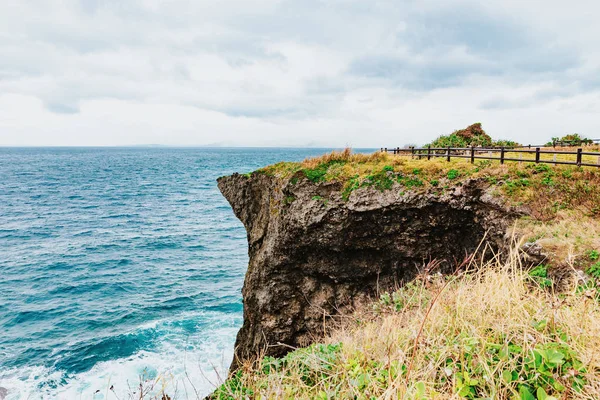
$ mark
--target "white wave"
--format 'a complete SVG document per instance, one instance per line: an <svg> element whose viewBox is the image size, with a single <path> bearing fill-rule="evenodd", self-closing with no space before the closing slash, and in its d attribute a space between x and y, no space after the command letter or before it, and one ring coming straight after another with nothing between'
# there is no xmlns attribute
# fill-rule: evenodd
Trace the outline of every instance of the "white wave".
<svg viewBox="0 0 600 400"><path fill-rule="evenodd" d="M72 376L66 376L63 372L41 367L29 367L17 370L0 371L0 386L8 390L7 400L28 400L49 399L72 400L76 399L97 400L123 400L133 398L139 399L140 384L148 396L164 392L174 399L201 399L215 389L226 376L229 365L232 359L235 336L238 328L230 315L216 313L208 318L204 314L202 324L206 324L207 329L193 337L186 337L175 332L167 334L168 339L161 343L155 351L141 351L131 357L98 363L89 371ZM156 323L149 323L139 328L146 329Z"/></svg>

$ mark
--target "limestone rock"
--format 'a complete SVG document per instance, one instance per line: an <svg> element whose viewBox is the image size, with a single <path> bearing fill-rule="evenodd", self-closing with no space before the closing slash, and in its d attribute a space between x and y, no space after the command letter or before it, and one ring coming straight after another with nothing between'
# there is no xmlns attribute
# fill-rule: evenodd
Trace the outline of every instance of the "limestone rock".
<svg viewBox="0 0 600 400"><path fill-rule="evenodd" d="M454 271L455 265L475 250L484 238L493 250L501 249L506 243L505 232L519 214L490 195L487 183L483 180L469 180L444 193L439 189L411 191L396 184L391 190L381 191L371 187L355 190L346 201L342 200L342 183L313 183L300 174L285 180L259 173L248 176L236 174L218 179L218 186L247 230L250 260L243 289L244 323L237 336L233 370L244 360L255 357L260 352L273 356L282 356L293 347L309 345L323 335L324 322L327 317L352 310L356 306L413 278L420 267L434 259L442 260L442 272Z"/></svg>

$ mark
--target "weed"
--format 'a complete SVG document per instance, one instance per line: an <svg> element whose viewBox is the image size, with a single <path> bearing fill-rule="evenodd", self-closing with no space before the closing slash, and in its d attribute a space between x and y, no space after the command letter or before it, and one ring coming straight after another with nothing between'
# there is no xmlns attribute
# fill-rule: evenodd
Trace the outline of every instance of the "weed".
<svg viewBox="0 0 600 400"><path fill-rule="evenodd" d="M302 170L306 176L309 180L315 183L323 182L326 180L325 177L330 167L334 165L344 165L346 162L342 160L331 160L331 161L317 165L315 168L306 168Z"/></svg>
<svg viewBox="0 0 600 400"><path fill-rule="evenodd" d="M448 179L453 180L459 177L460 176L460 172L459 171L455 169L450 169L452 170L448 171L447 176Z"/></svg>
<svg viewBox="0 0 600 400"><path fill-rule="evenodd" d="M533 288L527 283L533 278L547 277L547 267L541 266L523 275L516 256L504 264L474 265L475 272L458 276L450 280L435 276L425 276L392 293L384 293L374 306L375 312L358 310L356 316L346 316L340 326L333 327L323 343L294 351L280 359L267 357L253 364L249 364L222 385L212 397L216 399L245 398L276 398L321 399L344 398L377 399L395 398L412 399L513 399L517 400L584 399L600 398L600 389L597 384L600 362L596 356L600 345L600 303L585 301L587 289L568 295L574 297L563 302L552 293ZM415 347L415 327L423 325L420 341ZM441 287L446 288L439 297Z"/></svg>
<svg viewBox="0 0 600 400"><path fill-rule="evenodd" d="M533 281L537 283L540 287L545 288L552 287L553 281L548 278L548 267L542 264L537 266L529 271L529 276L533 278Z"/></svg>
<svg viewBox="0 0 600 400"><path fill-rule="evenodd" d="M399 176L398 178L398 182L402 184L406 187L408 188L419 187L424 186L424 182L420 179L417 177L403 177Z"/></svg>
<svg viewBox="0 0 600 400"><path fill-rule="evenodd" d="M482 160L478 162L478 170L482 170L486 168L491 166L492 165L492 161L490 160Z"/></svg>
<svg viewBox="0 0 600 400"><path fill-rule="evenodd" d="M542 163L538 164L530 164L526 167L531 169L535 172L533 173L540 173L549 172L551 171L551 167L547 164L543 164Z"/></svg>
<svg viewBox="0 0 600 400"><path fill-rule="evenodd" d="M352 192L360 187L360 179L359 175L356 175L347 180L342 191L342 199L346 201L348 200Z"/></svg>
<svg viewBox="0 0 600 400"><path fill-rule="evenodd" d="M597 262L588 268L586 271L589 275L596 279L599 279L600 281L600 262Z"/></svg>

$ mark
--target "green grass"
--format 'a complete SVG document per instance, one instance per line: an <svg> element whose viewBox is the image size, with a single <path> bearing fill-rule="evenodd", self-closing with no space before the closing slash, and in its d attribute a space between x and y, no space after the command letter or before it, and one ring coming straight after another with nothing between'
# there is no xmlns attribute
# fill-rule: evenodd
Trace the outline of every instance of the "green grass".
<svg viewBox="0 0 600 400"><path fill-rule="evenodd" d="M544 263L533 268L529 273L535 283L537 283L540 287L545 288L549 288L553 286L553 282L548 276L548 267Z"/></svg>
<svg viewBox="0 0 600 400"><path fill-rule="evenodd" d="M598 288L591 285L582 290L556 295L544 288L531 285L531 278L547 278L547 269L543 266L529 272L522 271L516 257L505 262L474 266L475 272L459 276L447 277L425 275L395 292L382 294L370 310L359 311L331 330L322 343L294 351L280 359L266 357L247 364L215 391L214 399L258 398L307 399L485 399L545 400L554 399L600 399L600 361L597 356L600 351L600 302L589 295L592 290L598 297Z"/></svg>
<svg viewBox="0 0 600 400"><path fill-rule="evenodd" d="M556 165L509 162L503 165L489 160L482 161L472 164L465 160L459 159L448 162L442 159L422 160L390 155L386 153L376 153L368 155L354 154L347 150L343 152L336 152L297 163L283 162L260 169L256 172L276 177L290 185L295 185L303 178L315 184L330 182L342 183L341 196L344 201L350 200L353 192L361 188L370 187L378 191L397 190L402 193L409 191L430 191L441 194L440 189L461 185L467 179L481 179L487 182L498 196L504 197L509 204L528 207L536 220L547 221L554 219L560 211L575 210L583 215L600 218L600 169Z"/></svg>

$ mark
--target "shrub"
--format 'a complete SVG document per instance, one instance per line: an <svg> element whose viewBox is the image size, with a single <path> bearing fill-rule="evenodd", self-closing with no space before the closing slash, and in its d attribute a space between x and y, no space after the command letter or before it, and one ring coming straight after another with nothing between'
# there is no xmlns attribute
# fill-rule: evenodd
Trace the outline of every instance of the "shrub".
<svg viewBox="0 0 600 400"><path fill-rule="evenodd" d="M481 125L481 123L476 123L464 129L455 131L449 135L439 137L429 145L434 148L447 147L492 146L492 140L490 136L486 134Z"/></svg>

